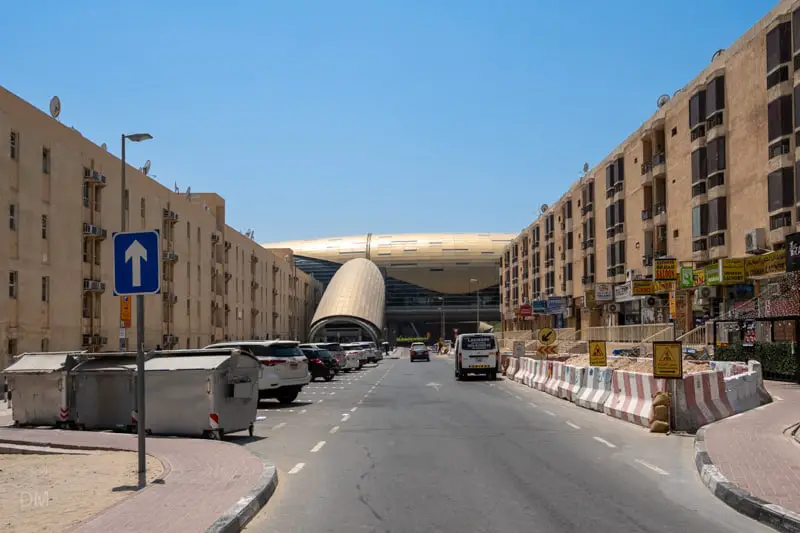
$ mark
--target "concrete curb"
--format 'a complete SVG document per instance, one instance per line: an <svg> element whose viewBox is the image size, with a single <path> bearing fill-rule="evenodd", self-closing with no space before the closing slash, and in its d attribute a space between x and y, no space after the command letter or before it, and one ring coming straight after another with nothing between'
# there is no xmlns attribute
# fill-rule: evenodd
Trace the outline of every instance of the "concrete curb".
<svg viewBox="0 0 800 533"><path fill-rule="evenodd" d="M219 518L207 529L205 533L237 533L243 530L256 514L263 508L273 495L277 487L278 481L277 468L271 463L261 459L264 469L255 487Z"/></svg>
<svg viewBox="0 0 800 533"><path fill-rule="evenodd" d="M705 438L705 428L701 428L696 433L694 445L695 464L703 482L714 495L736 511L773 528L778 531L786 533L800 533L800 515L784 508L761 499L740 488L725 477L713 463L708 453Z"/></svg>

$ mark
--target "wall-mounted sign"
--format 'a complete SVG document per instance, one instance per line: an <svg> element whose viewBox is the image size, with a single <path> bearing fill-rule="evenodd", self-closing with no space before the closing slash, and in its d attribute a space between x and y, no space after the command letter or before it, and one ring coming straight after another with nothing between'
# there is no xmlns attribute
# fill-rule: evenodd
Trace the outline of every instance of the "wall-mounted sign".
<svg viewBox="0 0 800 533"><path fill-rule="evenodd" d="M614 288L613 284L607 283L598 283L594 285L595 293L595 298L596 302L601 303L609 302L614 301Z"/></svg>
<svg viewBox="0 0 800 533"><path fill-rule="evenodd" d="M769 253L756 256L749 256L745 258L746 277L750 278L772 274L786 272L787 260L786 248Z"/></svg>
<svg viewBox="0 0 800 533"><path fill-rule="evenodd" d="M690 266L681 266L679 280L680 288L692 288L694 285L694 277L693 268Z"/></svg>
<svg viewBox="0 0 800 533"><path fill-rule="evenodd" d="M659 258L654 260L654 280L676 280L678 277L678 263L677 259L671 258Z"/></svg>
<svg viewBox="0 0 800 533"><path fill-rule="evenodd" d="M786 236L786 271L789 272L800 271L800 233L794 233Z"/></svg>

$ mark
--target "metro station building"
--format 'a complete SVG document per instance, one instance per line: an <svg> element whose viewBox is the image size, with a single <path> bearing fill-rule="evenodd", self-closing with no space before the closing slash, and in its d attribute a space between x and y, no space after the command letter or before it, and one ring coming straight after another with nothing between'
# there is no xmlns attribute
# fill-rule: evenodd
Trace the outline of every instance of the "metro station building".
<svg viewBox="0 0 800 533"><path fill-rule="evenodd" d="M440 338L453 339L456 330L460 333L473 332L477 329L487 330L500 319L500 291L499 266L502 253L516 235L510 234L476 233L368 234L358 236L306 240L264 244L265 248L292 249L299 269L312 276L327 288L341 267L351 259L360 258L369 260L377 266L384 280L385 302L384 323L380 325L383 337L391 341L415 338L427 338L433 341ZM346 315L348 304L354 316L365 304L360 298L368 297L357 276L350 276L349 290L338 289L337 312ZM352 338L364 330L352 321L343 320L336 324L329 322L327 337ZM320 312L329 307L323 302ZM315 323L324 317L315 317Z"/></svg>

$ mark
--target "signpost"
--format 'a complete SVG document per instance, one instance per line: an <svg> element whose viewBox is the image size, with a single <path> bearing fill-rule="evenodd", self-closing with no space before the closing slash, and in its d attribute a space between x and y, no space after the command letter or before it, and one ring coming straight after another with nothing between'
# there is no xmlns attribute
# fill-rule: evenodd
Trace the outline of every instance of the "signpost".
<svg viewBox="0 0 800 533"><path fill-rule="evenodd" d="M608 366L607 359L607 349L605 341L588 341L589 348L590 366L595 367L603 367Z"/></svg>
<svg viewBox="0 0 800 533"><path fill-rule="evenodd" d="M537 348L537 352L542 355L552 355L557 353L557 333L551 328L542 328L538 330L537 338L539 344Z"/></svg>
<svg viewBox="0 0 800 533"><path fill-rule="evenodd" d="M525 356L525 343L522 341L514 341L513 346L513 352L515 357L520 358Z"/></svg>
<svg viewBox="0 0 800 533"><path fill-rule="evenodd" d="M118 296L136 296L137 332L137 379L136 383L138 446L138 469L140 474L146 473L145 433L146 429L145 416L145 370L144 341L144 295L160 294L161 288L161 265L160 232L150 231L114 233L112 237L113 245L113 295Z"/></svg>
<svg viewBox="0 0 800 533"><path fill-rule="evenodd" d="M659 341L653 343L653 377L660 379L682 379L683 375L682 360L682 343L673 341Z"/></svg>

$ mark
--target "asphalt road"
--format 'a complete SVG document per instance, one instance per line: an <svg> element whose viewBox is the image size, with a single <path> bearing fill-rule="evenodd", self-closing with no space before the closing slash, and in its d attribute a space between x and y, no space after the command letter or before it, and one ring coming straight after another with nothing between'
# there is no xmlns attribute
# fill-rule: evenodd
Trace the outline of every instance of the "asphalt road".
<svg viewBox="0 0 800 533"><path fill-rule="evenodd" d="M692 463L692 438L657 435L506 380L455 382L452 359L435 358L430 362L411 363L405 358L388 361L329 383L311 385L296 406L267 408L256 429L257 439L237 439L254 452L276 462L281 480L275 496L246 529L253 533L335 533L500 532L505 533L640 532L765 533L773 531L729 509L703 486Z"/></svg>

